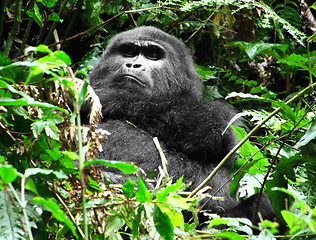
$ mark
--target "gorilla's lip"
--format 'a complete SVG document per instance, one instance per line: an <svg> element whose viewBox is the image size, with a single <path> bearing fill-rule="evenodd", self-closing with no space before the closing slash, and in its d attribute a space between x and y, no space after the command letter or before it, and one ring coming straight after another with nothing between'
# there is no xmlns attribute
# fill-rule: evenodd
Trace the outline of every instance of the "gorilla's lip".
<svg viewBox="0 0 316 240"><path fill-rule="evenodd" d="M144 81L141 80L137 77L133 75L127 74L123 74L125 75L121 75L118 79L119 81L123 81L125 82L126 80L131 82L135 82L140 85L144 86L148 86L147 85Z"/></svg>

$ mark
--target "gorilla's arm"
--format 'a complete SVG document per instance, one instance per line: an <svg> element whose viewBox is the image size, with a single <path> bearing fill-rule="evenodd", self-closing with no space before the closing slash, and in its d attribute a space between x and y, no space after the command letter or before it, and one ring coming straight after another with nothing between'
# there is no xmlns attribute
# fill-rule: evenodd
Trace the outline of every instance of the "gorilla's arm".
<svg viewBox="0 0 316 240"><path fill-rule="evenodd" d="M158 174L158 167L162 166L160 156L153 142L153 137L146 132L125 122L117 120L111 120L99 125L100 128L108 130L111 134L105 144L102 143L103 151L98 153L98 158L113 160L119 160L129 162L135 162L137 166L144 170L148 170ZM230 178L230 173L227 168L223 167L217 173L209 184L212 189L209 191L210 195L215 194L219 197L223 197L224 201L214 200L209 200L204 208L222 216L235 217L246 217L251 219L256 207L256 199L257 195L249 199L238 202L232 199L229 193L229 184L223 185L226 180ZM168 162L167 168L169 175L176 180L183 175L186 183L192 183L187 190L193 190L205 179L214 168L216 164L201 165L189 159L185 156L171 151L161 141L161 146ZM103 172L108 179L117 183L124 183L127 179L127 177L131 177L136 183L136 179L132 176L127 175L123 176L120 172L113 168L106 168ZM269 200L265 193L262 198L259 210L264 218L272 220L276 216L269 202ZM205 198L202 202L203 204L206 200ZM216 193L219 188L222 189ZM260 221L257 218L255 222Z"/></svg>
<svg viewBox="0 0 316 240"><path fill-rule="evenodd" d="M224 132L230 119L234 116L234 111L224 103L217 101L208 102L197 98L185 92L176 97L166 95L159 98L150 98L143 96L136 100L134 95L131 102L127 93L118 93L114 98L112 94L111 99L104 99L107 97L100 95L101 102L107 102L103 107L103 114L106 119L112 119L127 120L134 124L138 127L148 132L153 136L156 136L170 148L184 154L192 160L207 164L211 162L215 163L221 160L231 149L237 142L235 135L230 127Z"/></svg>
<svg viewBox="0 0 316 240"><path fill-rule="evenodd" d="M153 142L153 137L146 132L125 122L117 120L110 120L99 125L100 128L105 129L111 133L106 143L102 145L103 151L98 153L98 158L110 160L119 160L127 162L134 162L137 166L144 170L148 170L158 174L158 167L162 166L160 156ZM162 141L160 143L168 163L167 168L169 175L173 177L175 181L183 175L186 183L190 182L193 185L190 185L188 190L192 190L200 184L213 169L216 165L210 164L206 166L201 165L187 158L185 155L177 153L168 149ZM232 199L229 193L229 183L216 194L216 196L224 197L224 201L210 200L205 208L224 216L230 214L238 205L238 203ZM230 173L226 168L222 168L214 177L209 185L211 186L210 194L214 194L223 184L223 179L230 179ZM123 176L120 172L113 168L106 168L104 172L106 177L113 181L123 184L131 176ZM118 178L122 176L121 180Z"/></svg>

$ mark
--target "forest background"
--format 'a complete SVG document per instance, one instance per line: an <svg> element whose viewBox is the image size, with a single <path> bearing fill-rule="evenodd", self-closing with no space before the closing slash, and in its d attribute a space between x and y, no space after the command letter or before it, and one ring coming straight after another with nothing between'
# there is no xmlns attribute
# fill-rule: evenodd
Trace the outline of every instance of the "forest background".
<svg viewBox="0 0 316 240"><path fill-rule="evenodd" d="M204 239L277 239L316 239L316 233L316 133L314 80L316 75L315 18L316 4L312 1L279 0L199 1L167 1L37 0L2 0L0 4L0 221L0 239ZM98 59L109 39L119 32L143 25L155 26L181 39L188 47L194 57L197 69L203 80L203 93L206 100L224 99L235 107L243 119L243 128L236 128L235 132L243 145L237 151L238 158L232 173L230 188L232 196L247 197L265 191L282 222L287 228L285 232L278 232L278 224L263 219L258 228L253 228L249 220L222 218L209 214L208 227L199 231L196 202L207 194L200 192L195 195L185 192L182 179L174 179L173 185L165 175L158 189L148 191L142 179L138 178L137 189L133 182L129 180L122 186L101 179L100 170L92 165L96 163L118 168L125 174L133 173L137 169L134 165L106 160L95 160L96 150L105 137L93 127L99 117L97 101L89 88L88 72ZM79 112L87 93L96 107L91 109L91 126L82 126ZM185 223L181 210L191 210L194 219ZM227 228L220 230L213 227L224 223ZM74 168L72 160L79 160L79 168ZM70 107L68 99L73 99L74 112Z"/></svg>

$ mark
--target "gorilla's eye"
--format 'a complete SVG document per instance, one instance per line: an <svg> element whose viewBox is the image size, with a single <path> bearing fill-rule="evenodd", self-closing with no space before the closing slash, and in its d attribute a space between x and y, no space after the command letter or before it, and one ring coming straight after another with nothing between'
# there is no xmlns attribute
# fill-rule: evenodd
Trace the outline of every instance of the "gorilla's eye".
<svg viewBox="0 0 316 240"><path fill-rule="evenodd" d="M164 57L164 53L163 49L159 48L161 47L156 46L152 45L154 46L149 46L144 49L144 53L145 57L151 60L155 60L154 61L162 59Z"/></svg>
<svg viewBox="0 0 316 240"><path fill-rule="evenodd" d="M134 57L138 55L139 53L139 47L133 44L123 44L119 47L119 51L122 56L127 57Z"/></svg>

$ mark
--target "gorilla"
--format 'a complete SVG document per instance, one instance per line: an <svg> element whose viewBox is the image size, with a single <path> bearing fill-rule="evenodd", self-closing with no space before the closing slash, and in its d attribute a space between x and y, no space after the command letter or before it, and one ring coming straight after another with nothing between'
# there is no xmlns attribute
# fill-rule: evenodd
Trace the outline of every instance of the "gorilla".
<svg viewBox="0 0 316 240"><path fill-rule="evenodd" d="M157 172L162 161L153 141L153 137L158 137L168 163L167 167L169 175L177 179L184 175L184 180L191 183L190 190L192 190L202 182L229 151L237 144L237 138L230 127L226 130L228 123L235 114L232 108L220 101L207 101L202 98L200 78L194 67L192 58L184 44L176 38L154 27L139 27L116 35L109 43L99 61L89 74L91 86L99 97L102 104L103 121L98 127L108 130L111 134L103 146L103 151L99 153L98 158L133 162L142 169ZM227 184L221 188L224 183L230 179L230 173L227 166L220 169L210 183L211 188L210 195L224 196L224 201L209 201L206 205L207 209L222 216L246 217L251 219L256 207L256 200L252 199L236 201L229 195L229 188ZM264 219L274 217L274 213L268 199L264 195L259 209ZM120 181L113 176L109 175L111 180Z"/></svg>

